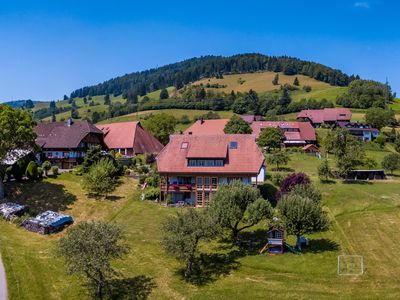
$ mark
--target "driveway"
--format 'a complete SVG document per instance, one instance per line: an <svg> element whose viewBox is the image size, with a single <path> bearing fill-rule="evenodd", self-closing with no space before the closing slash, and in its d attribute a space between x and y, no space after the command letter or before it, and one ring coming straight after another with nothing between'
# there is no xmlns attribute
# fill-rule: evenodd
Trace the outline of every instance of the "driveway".
<svg viewBox="0 0 400 300"><path fill-rule="evenodd" d="M7 300L7 290L6 277L3 264L0 255L0 300Z"/></svg>

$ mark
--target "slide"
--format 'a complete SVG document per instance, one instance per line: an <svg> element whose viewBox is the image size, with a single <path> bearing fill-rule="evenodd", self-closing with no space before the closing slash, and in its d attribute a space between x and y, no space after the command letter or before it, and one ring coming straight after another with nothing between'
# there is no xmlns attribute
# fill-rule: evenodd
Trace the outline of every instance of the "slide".
<svg viewBox="0 0 400 300"><path fill-rule="evenodd" d="M285 247L291 252L294 254L299 255L302 253L298 251L285 242L284 244L283 242L284 247Z"/></svg>

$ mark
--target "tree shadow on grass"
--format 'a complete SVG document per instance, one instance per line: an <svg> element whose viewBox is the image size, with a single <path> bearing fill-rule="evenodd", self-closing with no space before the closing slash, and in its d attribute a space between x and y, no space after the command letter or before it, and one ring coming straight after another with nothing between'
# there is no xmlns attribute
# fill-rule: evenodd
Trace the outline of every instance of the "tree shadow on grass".
<svg viewBox="0 0 400 300"><path fill-rule="evenodd" d="M374 183L366 180L351 180L347 179L349 180L343 180L342 183L345 184L362 185L371 185Z"/></svg>
<svg viewBox="0 0 400 300"><path fill-rule="evenodd" d="M306 249L305 247L306 252L315 253L327 252L331 251L335 251L339 250L339 244L334 241L327 239L321 239L309 240L309 245Z"/></svg>
<svg viewBox="0 0 400 300"><path fill-rule="evenodd" d="M252 255L258 255L260 251L265 245L267 241L267 230L262 229L258 229L254 231L249 231L241 232L238 237L237 241L233 244L229 237L224 237L219 240L219 245L218 250L225 251L229 250L234 251L231 249L238 249L236 253L237 257L240 257Z"/></svg>
<svg viewBox="0 0 400 300"><path fill-rule="evenodd" d="M29 181L18 182L15 181L6 183L6 190L7 194L4 202L14 202L28 207L28 213L31 215L36 215L47 210L58 211L63 211L67 210L69 205L76 201L76 196L66 191L65 187L61 184L57 184L44 181Z"/></svg>
<svg viewBox="0 0 400 300"><path fill-rule="evenodd" d="M210 283L214 282L220 277L229 275L232 270L236 270L241 264L235 260L242 255L237 251L233 250L233 251L224 254L218 253L201 253L199 257L196 259L192 275L188 278L184 277L185 270L183 269L178 270L177 273L188 282L189 282L198 286L203 286Z"/></svg>
<svg viewBox="0 0 400 300"><path fill-rule="evenodd" d="M334 180L327 179L329 180L327 180L323 179L321 180L320 180L322 184L336 184L336 181Z"/></svg>
<svg viewBox="0 0 400 300"><path fill-rule="evenodd" d="M147 299L156 285L151 277L142 275L130 278L115 279L108 282L108 288L106 292L105 299L128 299L137 300Z"/></svg>

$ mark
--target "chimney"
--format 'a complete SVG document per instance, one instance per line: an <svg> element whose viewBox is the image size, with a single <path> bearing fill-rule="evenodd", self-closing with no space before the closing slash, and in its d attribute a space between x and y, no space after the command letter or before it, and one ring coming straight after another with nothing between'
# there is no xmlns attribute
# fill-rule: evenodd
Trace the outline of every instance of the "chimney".
<svg viewBox="0 0 400 300"><path fill-rule="evenodd" d="M70 117L67 121L67 126L70 127L71 127L73 123L73 119L71 118Z"/></svg>
<svg viewBox="0 0 400 300"><path fill-rule="evenodd" d="M204 119L205 118L201 117L200 122L200 124L203 124L204 123Z"/></svg>

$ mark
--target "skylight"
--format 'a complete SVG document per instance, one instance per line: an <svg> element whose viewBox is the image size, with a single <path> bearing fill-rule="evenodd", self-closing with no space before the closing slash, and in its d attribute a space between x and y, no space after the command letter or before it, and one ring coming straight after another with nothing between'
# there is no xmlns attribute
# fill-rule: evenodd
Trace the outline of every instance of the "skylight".
<svg viewBox="0 0 400 300"><path fill-rule="evenodd" d="M181 147L181 149L187 149L188 147L188 142L182 142Z"/></svg>
<svg viewBox="0 0 400 300"><path fill-rule="evenodd" d="M238 144L237 143L236 141L231 141L229 147L231 149L237 149Z"/></svg>

